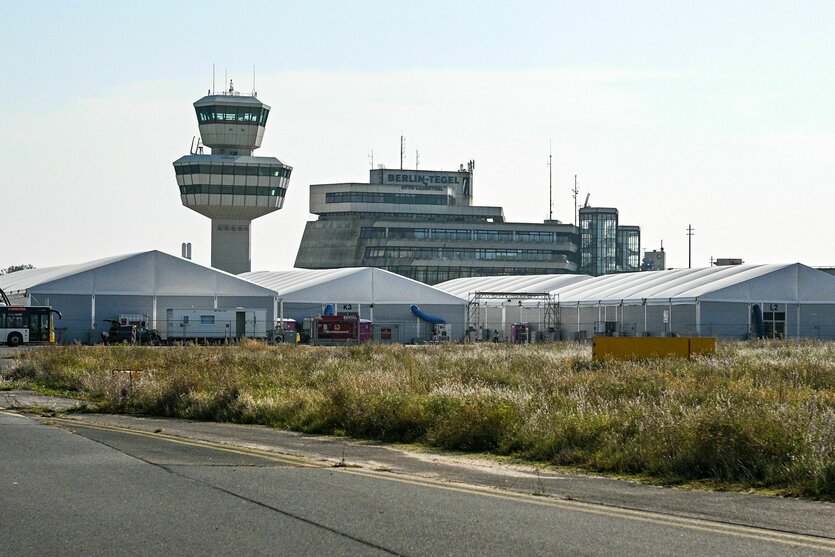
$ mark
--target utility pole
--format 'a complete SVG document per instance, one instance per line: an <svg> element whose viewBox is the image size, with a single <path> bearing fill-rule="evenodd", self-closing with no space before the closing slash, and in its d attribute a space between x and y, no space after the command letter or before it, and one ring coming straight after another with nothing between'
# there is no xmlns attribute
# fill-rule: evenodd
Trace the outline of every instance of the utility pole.
<svg viewBox="0 0 835 557"><path fill-rule="evenodd" d="M694 234L694 230L691 225L688 225L687 231L688 239L688 269L692 268L692 237Z"/></svg>

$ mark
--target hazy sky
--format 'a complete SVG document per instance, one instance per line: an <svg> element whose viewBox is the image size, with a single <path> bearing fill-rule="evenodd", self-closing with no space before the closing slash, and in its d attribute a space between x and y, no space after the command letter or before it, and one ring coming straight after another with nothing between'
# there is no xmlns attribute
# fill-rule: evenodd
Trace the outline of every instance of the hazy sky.
<svg viewBox="0 0 835 557"><path fill-rule="evenodd" d="M582 199L590 192L590 205L618 207L621 223L641 225L643 249L653 249L663 240L670 266L687 266L687 225L693 224L693 266L707 266L710 257L740 257L751 263L801 262L812 265L835 265L832 223L835 218L835 2L393 2L23 2L0 0L0 111L1 215L0 268L24 262L47 267L154 248L179 255L181 241L193 242L195 261L209 263L210 220L182 206L171 162L185 154L198 131L192 104L212 86L212 63L216 63L219 90L226 70L241 91L252 90L252 66L256 65L258 97L273 108L259 156L276 156L294 168L284 208L253 223L253 270L291 268L308 214L308 185L336 181L367 181L370 149L376 162L398 167L400 131L406 136L409 168L419 148L422 169L454 169L469 159L476 160L475 203L504 206L507 221L540 221L548 216L548 144L553 142L554 217L571 223L573 176L578 175Z"/></svg>

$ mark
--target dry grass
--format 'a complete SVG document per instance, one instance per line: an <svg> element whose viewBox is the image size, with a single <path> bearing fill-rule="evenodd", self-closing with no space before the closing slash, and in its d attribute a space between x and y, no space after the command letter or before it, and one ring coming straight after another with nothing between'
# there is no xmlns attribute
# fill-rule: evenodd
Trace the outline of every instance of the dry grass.
<svg viewBox="0 0 835 557"><path fill-rule="evenodd" d="M104 411L138 412L195 419L255 423L303 431L426 444L447 449L485 451L596 471L650 476L666 482L701 481L770 489L789 494L835 499L835 342L721 342L716 356L689 361L665 360L647 362L593 363L587 346L566 344L519 347L502 345L405 347L368 345L346 348L267 346L253 342L227 347L63 347L26 353L12 378L36 387L63 390L95 400ZM138 370L131 384L128 375L111 370Z"/></svg>

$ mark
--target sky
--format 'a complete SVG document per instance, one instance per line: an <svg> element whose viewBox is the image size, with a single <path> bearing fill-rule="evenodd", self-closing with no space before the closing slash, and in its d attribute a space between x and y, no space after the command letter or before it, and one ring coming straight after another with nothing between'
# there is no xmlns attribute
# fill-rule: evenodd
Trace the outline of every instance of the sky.
<svg viewBox="0 0 835 557"><path fill-rule="evenodd" d="M0 208L0 268L23 263L46 267L153 249L179 255L181 242L192 242L195 261L210 263L210 220L182 206L171 163L187 153L198 129L192 104L211 88L213 63L219 91L227 74L241 92L255 91L272 110L259 156L275 156L294 168L283 209L254 221L252 228L252 270L291 269L309 211L309 184L368 180L370 162L398 168L401 133L406 139L406 168L414 168L417 150L421 169L453 170L471 158L475 160L474 203L502 207L509 222L539 222L548 217L550 144L555 219L574 222L572 190L576 174L581 202L620 209L620 223L641 226L643 249L666 248L668 267L688 266L688 225L693 225L692 266L707 267L712 257L742 258L746 263L799 263L834 267L835 168L835 2L634 1L542 2L365 1L247 2L0 1L0 112Z"/></svg>

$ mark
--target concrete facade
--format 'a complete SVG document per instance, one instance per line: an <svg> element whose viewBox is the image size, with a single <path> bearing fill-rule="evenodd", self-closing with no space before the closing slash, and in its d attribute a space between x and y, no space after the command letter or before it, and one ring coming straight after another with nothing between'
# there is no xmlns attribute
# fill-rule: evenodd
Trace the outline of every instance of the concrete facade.
<svg viewBox="0 0 835 557"><path fill-rule="evenodd" d="M579 239L576 227L555 221L539 223L508 223L500 207L472 205L474 164L470 163L456 171L371 169L368 183L348 182L310 186L310 211L319 216L318 220L307 223L295 264L298 268L321 269L342 266L374 266L429 284L441 282L458 277L576 272L579 262Z"/></svg>

